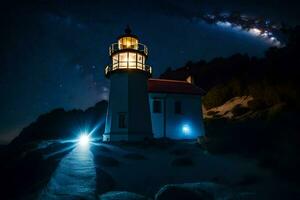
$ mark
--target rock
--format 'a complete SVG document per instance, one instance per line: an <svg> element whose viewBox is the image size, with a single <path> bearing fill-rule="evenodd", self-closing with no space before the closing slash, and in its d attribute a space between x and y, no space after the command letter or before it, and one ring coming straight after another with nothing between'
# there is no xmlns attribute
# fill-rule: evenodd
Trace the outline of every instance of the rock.
<svg viewBox="0 0 300 200"><path fill-rule="evenodd" d="M177 156L181 156L186 155L189 153L189 150L184 148L178 148L176 149L175 149L171 151L170 150L170 154Z"/></svg>
<svg viewBox="0 0 300 200"><path fill-rule="evenodd" d="M115 182L113 178L112 178L110 174L109 174L103 170L99 168L96 168L96 182L97 192L98 194L102 194L106 192L110 191L114 188L115 184Z"/></svg>
<svg viewBox="0 0 300 200"><path fill-rule="evenodd" d="M166 185L156 194L155 199L156 200L171 200L175 199L182 200L188 199L189 200L213 200L213 196L207 192L203 190L193 190L189 188L176 185Z"/></svg>
<svg viewBox="0 0 300 200"><path fill-rule="evenodd" d="M114 191L112 192L108 192L100 196L99 195L99 200L149 200L150 198L145 197L141 195L135 193L123 191Z"/></svg>
<svg viewBox="0 0 300 200"><path fill-rule="evenodd" d="M112 157L109 156L99 155L95 157L96 162L98 165L98 162L100 166L109 167L118 167L120 164L120 162L116 159Z"/></svg>
<svg viewBox="0 0 300 200"><path fill-rule="evenodd" d="M183 156L185 157L180 157L173 160L171 164L172 166L183 167L193 166L195 164L193 160L191 160L193 159L187 156Z"/></svg>
<svg viewBox="0 0 300 200"><path fill-rule="evenodd" d="M257 184L260 180L258 176L253 174L245 174L240 181L236 183L236 186L248 186Z"/></svg>
<svg viewBox="0 0 300 200"><path fill-rule="evenodd" d="M238 194L240 193L235 193L229 188L225 186L218 184L210 182L201 182L199 183L195 183L173 184L169 184L164 186L159 190L155 196L155 200L169 200L176 199L181 200L179 199L186 200L184 199L195 200L227 200L244 199L248 199L249 196L243 195Z"/></svg>
<svg viewBox="0 0 300 200"><path fill-rule="evenodd" d="M107 147L103 146L99 146L98 149L99 150L106 153L112 152L110 151L112 150Z"/></svg>
<svg viewBox="0 0 300 200"><path fill-rule="evenodd" d="M129 154L125 154L123 157L130 160L146 160L146 157L144 155L136 153L127 153Z"/></svg>

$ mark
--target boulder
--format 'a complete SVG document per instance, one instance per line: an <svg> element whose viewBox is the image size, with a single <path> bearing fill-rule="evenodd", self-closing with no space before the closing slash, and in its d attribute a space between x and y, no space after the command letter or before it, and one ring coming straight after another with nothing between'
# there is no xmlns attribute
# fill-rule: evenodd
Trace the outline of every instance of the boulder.
<svg viewBox="0 0 300 200"><path fill-rule="evenodd" d="M141 195L135 193L124 191L111 191L113 192L108 192L99 196L99 200L149 200L150 198L145 197Z"/></svg>
<svg viewBox="0 0 300 200"><path fill-rule="evenodd" d="M188 156L183 156L185 157L178 157L174 159L171 163L172 166L181 167L189 167L195 165L195 163L192 158Z"/></svg>
<svg viewBox="0 0 300 200"><path fill-rule="evenodd" d="M144 155L136 153L127 153L129 154L125 154L123 157L130 160L146 160L146 157Z"/></svg>
<svg viewBox="0 0 300 200"><path fill-rule="evenodd" d="M162 188L159 191L156 195L155 198L155 200L171 200L175 199L182 200L186 199L193 200L213 200L213 196L207 192L203 190L200 189L194 190L190 188L181 186L179 185L167 185Z"/></svg>
<svg viewBox="0 0 300 200"><path fill-rule="evenodd" d="M97 190L98 194L101 194L112 190L115 186L115 182L113 178L112 178L110 174L109 174L103 170L97 167L96 170L96 180Z"/></svg>
<svg viewBox="0 0 300 200"><path fill-rule="evenodd" d="M236 193L231 189L223 185L218 184L210 182L202 182L198 183L194 183L174 184L169 184L164 186L159 190L155 196L155 200L172 200L174 199L179 200L183 200L187 199L192 200L220 200L255 199L255 195L249 193L249 195L247 195L244 192L242 196L241 193L236 192Z"/></svg>
<svg viewBox="0 0 300 200"><path fill-rule="evenodd" d="M94 161L101 166L106 167L118 167L120 164L120 162L116 159L114 157L101 155L97 155L94 157Z"/></svg>

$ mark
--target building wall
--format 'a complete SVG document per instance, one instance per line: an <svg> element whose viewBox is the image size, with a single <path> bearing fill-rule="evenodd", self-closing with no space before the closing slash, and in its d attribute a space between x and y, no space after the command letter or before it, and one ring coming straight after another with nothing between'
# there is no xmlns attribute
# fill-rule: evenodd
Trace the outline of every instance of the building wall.
<svg viewBox="0 0 300 200"><path fill-rule="evenodd" d="M128 130L127 128L119 128L118 125L118 114L121 112L128 113L128 77L127 75L123 73L119 74L120 73L115 73L110 76L110 88L109 101L106 119L105 129L105 133L104 134L110 135L112 132L117 133L121 135L123 134L123 135L127 134Z"/></svg>
<svg viewBox="0 0 300 200"><path fill-rule="evenodd" d="M154 137L158 138L164 136L164 123L165 125L165 133L167 137L174 139L194 139L199 136L204 135L204 129L202 113L202 107L201 96L197 95L176 94L156 93L150 93L149 96L150 107L152 123L152 128ZM161 113L153 113L153 102L155 99L161 101L162 111ZM181 102L182 114L175 114L175 102L177 101Z"/></svg>
<svg viewBox="0 0 300 200"><path fill-rule="evenodd" d="M120 72L111 74L110 79L110 89L109 102L106 120L105 128L105 132L103 136L103 139L110 137L110 140L114 141L119 140L138 140L145 137L152 137L152 132L151 119L149 107L147 88L148 78L146 73L140 72L135 72ZM119 116L120 112L126 114L126 128L119 128Z"/></svg>

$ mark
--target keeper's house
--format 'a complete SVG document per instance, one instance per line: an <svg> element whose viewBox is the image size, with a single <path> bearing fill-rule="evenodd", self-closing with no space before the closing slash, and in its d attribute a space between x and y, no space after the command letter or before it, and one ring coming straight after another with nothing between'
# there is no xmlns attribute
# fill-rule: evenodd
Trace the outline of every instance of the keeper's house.
<svg viewBox="0 0 300 200"><path fill-rule="evenodd" d="M203 125L201 96L204 94L204 91L198 87L185 81L181 81L158 79L148 79L148 89L150 106L152 126L152 130L155 138L166 137L174 139L193 139L199 136L204 135L204 129Z"/></svg>

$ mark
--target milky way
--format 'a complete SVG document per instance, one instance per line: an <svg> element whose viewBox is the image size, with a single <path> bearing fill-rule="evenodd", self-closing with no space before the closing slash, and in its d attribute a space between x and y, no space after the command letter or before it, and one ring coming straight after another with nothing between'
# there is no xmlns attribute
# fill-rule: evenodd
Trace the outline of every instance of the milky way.
<svg viewBox="0 0 300 200"><path fill-rule="evenodd" d="M284 42L279 39L280 36L283 37L281 31L282 25L277 23L274 23L269 20L257 17L251 17L243 14L235 13L218 13L214 14L206 14L202 16L202 20L210 24L214 24L226 28L230 28L237 31L241 31L246 32L253 36L263 39L269 43L273 46L280 47L284 46Z"/></svg>

